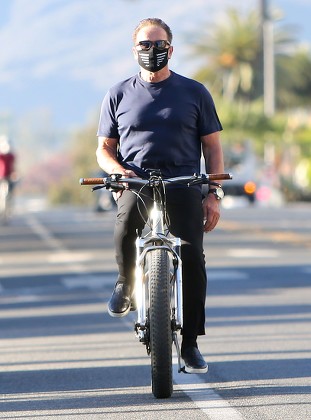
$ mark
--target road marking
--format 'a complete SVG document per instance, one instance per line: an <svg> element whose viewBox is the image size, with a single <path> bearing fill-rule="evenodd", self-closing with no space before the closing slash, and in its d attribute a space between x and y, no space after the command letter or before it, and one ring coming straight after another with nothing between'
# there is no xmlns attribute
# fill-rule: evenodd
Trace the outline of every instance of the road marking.
<svg viewBox="0 0 311 420"><path fill-rule="evenodd" d="M50 263L61 262L66 262L67 266L72 272L77 274L77 276L81 275L88 276L90 275L85 271L85 267L82 263L90 258L86 255L79 254L81 258L78 257L72 252L65 247L62 242L57 239L34 215L30 215L27 219L27 222L30 227L39 237L44 242L54 251L54 254L50 256Z"/></svg>
<svg viewBox="0 0 311 420"><path fill-rule="evenodd" d="M311 246L310 236L303 233L298 233L293 231L289 231L286 224L286 230L275 230L271 231L259 226L255 227L253 223L251 225L248 223L238 221L220 220L220 228L229 231L238 231L242 233L246 231L250 234L258 234L262 237L270 238L269 240L281 243L299 244L307 247Z"/></svg>
<svg viewBox="0 0 311 420"><path fill-rule="evenodd" d="M41 223L40 223L38 219L32 215L31 215L27 218L27 222L31 229L51 248L58 251L67 251L67 250L60 241L56 239L48 229Z"/></svg>
<svg viewBox="0 0 311 420"><path fill-rule="evenodd" d="M211 387L206 381L206 374L190 374L178 373L177 359L174 363L173 373L175 385L175 388L185 393L201 411L208 415L209 420L222 420L226 419L235 420L244 420L240 413L218 394Z"/></svg>
<svg viewBox="0 0 311 420"><path fill-rule="evenodd" d="M111 283L115 280L116 276L114 275L102 275L98 276L89 274L83 274L85 275L77 276L64 277L60 280L66 288L66 289L70 290L83 287L91 290L95 290L102 289L106 285Z"/></svg>
<svg viewBox="0 0 311 420"><path fill-rule="evenodd" d="M219 270L207 269L207 273L208 281L229 280L245 280L249 278L249 274L241 271L235 270Z"/></svg>
<svg viewBox="0 0 311 420"><path fill-rule="evenodd" d="M230 257L241 258L275 258L279 256L280 252L273 249L265 249L259 250L261 249L241 248L236 248L234 249L229 250L225 253Z"/></svg>
<svg viewBox="0 0 311 420"><path fill-rule="evenodd" d="M107 285L114 284L116 279L117 275L113 273L111 274L104 273L100 275L95 275L84 273L79 274L81 275L75 275L62 277L61 281L64 286L65 287L70 290L83 287L88 288L92 290L100 289ZM208 270L208 281L229 280L245 280L249 278L248 274L241 271L229 270Z"/></svg>
<svg viewBox="0 0 311 420"><path fill-rule="evenodd" d="M90 261L93 259L93 255L91 253L83 252L74 253L70 251L63 251L56 254L50 254L48 257L48 262L49 262L53 264L57 263L61 263L80 262L78 263Z"/></svg>
<svg viewBox="0 0 311 420"><path fill-rule="evenodd" d="M173 356L173 374L174 390L178 390L185 393L201 411L208 415L209 420L244 420L240 413L236 410L225 400L218 394L217 394L206 381L206 374L186 374L178 372L178 363L177 356ZM136 320L134 313L130 313L129 316L120 318L120 319L129 329L133 329L133 324ZM176 352L175 346L172 350Z"/></svg>

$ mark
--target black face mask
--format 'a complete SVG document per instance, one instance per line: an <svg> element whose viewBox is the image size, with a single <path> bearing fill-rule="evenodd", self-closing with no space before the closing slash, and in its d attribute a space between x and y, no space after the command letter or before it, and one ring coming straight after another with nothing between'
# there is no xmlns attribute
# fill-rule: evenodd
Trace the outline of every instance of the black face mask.
<svg viewBox="0 0 311 420"><path fill-rule="evenodd" d="M168 49L162 50L156 49L158 48L152 47L154 48L150 48L150 50L146 51L138 51L138 62L141 67L148 71L152 72L156 72L162 69L167 65L168 61Z"/></svg>

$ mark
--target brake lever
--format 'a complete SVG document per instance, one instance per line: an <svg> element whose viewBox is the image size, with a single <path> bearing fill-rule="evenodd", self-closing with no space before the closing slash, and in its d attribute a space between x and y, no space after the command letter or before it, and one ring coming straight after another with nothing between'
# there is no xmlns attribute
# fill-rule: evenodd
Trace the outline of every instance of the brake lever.
<svg viewBox="0 0 311 420"><path fill-rule="evenodd" d="M98 185L93 187L92 187L91 191L93 192L100 189L105 188L107 187L104 185Z"/></svg>
<svg viewBox="0 0 311 420"><path fill-rule="evenodd" d="M198 185L196 184L203 185L208 185L215 186L220 188L221 186L222 185L213 181L208 180L205 176L203 178L202 176L194 179L187 184L189 186ZM202 178L204 181L206 182L202 182Z"/></svg>
<svg viewBox="0 0 311 420"><path fill-rule="evenodd" d="M221 184L217 183L213 181L209 181L208 184L208 185L217 186L215 187L221 188Z"/></svg>

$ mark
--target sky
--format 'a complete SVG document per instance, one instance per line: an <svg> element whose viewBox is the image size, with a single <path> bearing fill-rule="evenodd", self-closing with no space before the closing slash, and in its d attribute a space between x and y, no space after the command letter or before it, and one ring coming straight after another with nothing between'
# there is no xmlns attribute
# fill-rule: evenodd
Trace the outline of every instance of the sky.
<svg viewBox="0 0 311 420"><path fill-rule="evenodd" d="M29 130L29 120L44 136L44 128L54 127L64 130L82 126L99 113L101 100L110 86L134 74L138 68L131 51L132 45L131 37L134 28L141 19L148 17L159 17L168 23L173 32L174 55L170 63L171 68L175 71L191 77L196 64L189 54L192 34L200 32L200 26L205 27L224 18L225 11L229 6L239 8L243 13L248 7L257 8L260 0L193 0L189 1L171 0L53 0L0 0L0 131L19 127L19 132ZM272 9L283 11L282 23L295 26L300 41L311 45L311 0L270 0Z"/></svg>

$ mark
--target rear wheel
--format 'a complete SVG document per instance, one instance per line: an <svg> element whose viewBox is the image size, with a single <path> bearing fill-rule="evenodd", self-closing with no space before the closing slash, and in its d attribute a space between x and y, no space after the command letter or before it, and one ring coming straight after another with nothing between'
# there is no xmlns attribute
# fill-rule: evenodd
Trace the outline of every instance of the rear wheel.
<svg viewBox="0 0 311 420"><path fill-rule="evenodd" d="M161 249L156 249L148 252L147 257L149 280L150 307L149 311L150 319L150 339L151 361L152 392L156 398L166 398L170 397L173 391L172 372L172 338L171 319L170 296L170 281L169 258L168 251Z"/></svg>
<svg viewBox="0 0 311 420"><path fill-rule="evenodd" d="M9 215L9 183L6 179L2 179L1 181L0 179L0 221L3 225L4 224L8 221Z"/></svg>

